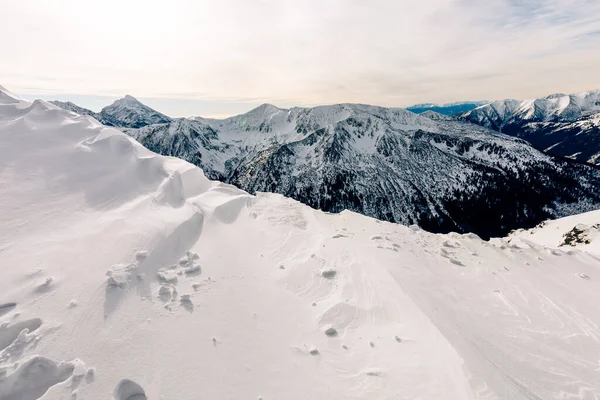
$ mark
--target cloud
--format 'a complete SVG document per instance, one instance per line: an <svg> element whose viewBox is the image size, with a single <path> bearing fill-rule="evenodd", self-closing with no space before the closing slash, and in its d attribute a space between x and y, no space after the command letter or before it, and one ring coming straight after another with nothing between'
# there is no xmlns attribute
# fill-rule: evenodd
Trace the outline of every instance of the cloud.
<svg viewBox="0 0 600 400"><path fill-rule="evenodd" d="M0 74L4 84L15 91L71 93L112 96L130 93L141 97L170 98L178 96L223 104L261 101L303 105L342 102L358 102L397 106L429 101L451 101L463 99L525 98L556 92L572 92L600 87L597 65L600 61L600 3L596 0L334 0L225 0L119 1L31 0L27 2L11 2L2 6L8 17L0 27L0 47L3 53Z"/></svg>

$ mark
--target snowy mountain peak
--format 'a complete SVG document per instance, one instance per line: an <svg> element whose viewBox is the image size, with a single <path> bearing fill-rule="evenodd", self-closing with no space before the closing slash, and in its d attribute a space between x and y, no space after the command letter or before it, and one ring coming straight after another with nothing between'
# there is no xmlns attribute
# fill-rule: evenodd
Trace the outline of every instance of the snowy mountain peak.
<svg viewBox="0 0 600 400"><path fill-rule="evenodd" d="M546 99L554 99L569 96L563 93L556 93L547 96Z"/></svg>
<svg viewBox="0 0 600 400"><path fill-rule="evenodd" d="M266 112L272 112L283 111L285 110L274 105L268 103L264 103L254 109L255 111Z"/></svg>
<svg viewBox="0 0 600 400"><path fill-rule="evenodd" d="M522 101L510 99L492 102L460 115L459 118L506 134L524 139L528 141L539 149L554 155L572 158L582 162L599 163L600 145L600 125L596 117L600 112L600 90L593 90L569 95L560 93L552 94L542 98L536 98Z"/></svg>
<svg viewBox="0 0 600 400"><path fill-rule="evenodd" d="M138 128L153 124L158 124L170 122L171 118L147 106L132 96L126 95L125 97L117 100L113 103L103 109L98 115L105 124L118 127L129 128Z"/></svg>
<svg viewBox="0 0 600 400"><path fill-rule="evenodd" d="M116 100L110 105L104 108L113 107L129 107L150 108L146 106L141 102L134 97L130 95L125 95L124 97Z"/></svg>
<svg viewBox="0 0 600 400"><path fill-rule="evenodd" d="M568 95L560 93L552 94L542 98L536 98L522 101L510 99L495 101L478 107L463 114L463 119L496 129L508 124L517 124L523 122L539 122L574 121L581 117L600 112L600 90L591 91Z"/></svg>
<svg viewBox="0 0 600 400"><path fill-rule="evenodd" d="M261 118L266 118L275 114L282 112L286 112L288 111L267 103L264 103L246 113L242 114L236 117L245 116L249 117L249 116Z"/></svg>
<svg viewBox="0 0 600 400"><path fill-rule="evenodd" d="M451 121L455 119L452 116L439 113L432 110L428 110L420 114L421 116L429 118L435 120Z"/></svg>

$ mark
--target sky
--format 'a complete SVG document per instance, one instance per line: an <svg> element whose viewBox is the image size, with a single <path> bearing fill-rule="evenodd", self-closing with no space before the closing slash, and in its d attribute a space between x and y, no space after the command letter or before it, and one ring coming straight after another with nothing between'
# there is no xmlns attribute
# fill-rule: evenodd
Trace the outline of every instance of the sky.
<svg viewBox="0 0 600 400"><path fill-rule="evenodd" d="M224 117L244 112L264 102L284 107L354 102L399 107L428 102L441 103L465 100L527 99L558 92L571 93L600 88L600 0L205 0L30 0L24 1L0 0L0 84L25 98L69 100L95 111L128 93L170 116Z"/></svg>

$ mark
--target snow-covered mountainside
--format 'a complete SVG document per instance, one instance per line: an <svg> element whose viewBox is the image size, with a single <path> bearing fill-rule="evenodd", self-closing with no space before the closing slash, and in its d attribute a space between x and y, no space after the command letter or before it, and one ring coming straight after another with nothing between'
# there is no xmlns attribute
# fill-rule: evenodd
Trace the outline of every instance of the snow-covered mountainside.
<svg viewBox="0 0 600 400"><path fill-rule="evenodd" d="M408 110L415 113L420 114L430 111L435 112L439 114L448 116L467 112L477 107L489 103L485 101L466 101L464 102L459 102L444 104L435 104L431 103L414 105L406 108Z"/></svg>
<svg viewBox="0 0 600 400"><path fill-rule="evenodd" d="M101 122L109 126L128 128L138 128L152 124L168 123L172 119L143 104L130 95L126 95L124 98L117 100L112 104L102 109L99 114Z"/></svg>
<svg viewBox="0 0 600 400"><path fill-rule="evenodd" d="M511 135L528 141L538 148L550 154L572 158L579 161L600 164L600 90L570 95L556 94L543 98L522 101L514 100L497 101L477 108L461 115L461 119Z"/></svg>
<svg viewBox="0 0 600 400"><path fill-rule="evenodd" d="M597 363L600 358L600 262L583 247L547 248L537 243L535 234L483 242L476 235L438 235L345 212L335 215L323 213L276 194L249 195L234 187L206 179L201 170L184 161L154 154L117 130L40 101L24 102L0 89L0 317L0 398L4 400L112 399L116 400L235 399L420 399L424 400L503 399L597 399L600 394ZM588 225L600 223L598 212L586 219Z"/></svg>
<svg viewBox="0 0 600 400"><path fill-rule="evenodd" d="M551 221L545 221L535 228L528 230L519 230L511 233L511 237L523 238L544 246L551 248L567 250L571 248L575 248L599 255L600 255L600 211L594 211L586 213L580 214Z"/></svg>
<svg viewBox="0 0 600 400"><path fill-rule="evenodd" d="M429 118L434 120L445 121L453 121L457 119L451 115L447 115L436 112L431 110L428 110L421 113L420 114L421 116Z"/></svg>
<svg viewBox="0 0 600 400"><path fill-rule="evenodd" d="M434 232L474 232L483 237L503 235L513 229L533 226L543 220L596 209L600 206L600 171L545 156L524 142L471 124L439 118L435 120L403 110L353 104L309 108L280 109L266 104L245 114L223 120L179 119L171 123L124 130L149 149L161 154L182 158L201 167L209 177L233 184L252 193L259 191L279 193L324 211L337 212L347 209L380 219L409 225L415 224Z"/></svg>

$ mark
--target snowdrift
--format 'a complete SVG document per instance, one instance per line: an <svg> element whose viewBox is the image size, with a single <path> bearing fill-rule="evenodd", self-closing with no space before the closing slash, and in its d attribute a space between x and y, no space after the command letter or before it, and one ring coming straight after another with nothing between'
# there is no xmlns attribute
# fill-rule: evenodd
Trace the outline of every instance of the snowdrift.
<svg viewBox="0 0 600 400"><path fill-rule="evenodd" d="M231 186L209 181L199 169L181 160L156 155L118 131L45 102L26 102L0 89L0 400L70 399L158 399L597 399L600 394L600 263L598 253L586 250L594 243L543 243L543 232L554 225L486 243L474 235L436 235L346 212L336 215L319 212L276 194L251 196ZM600 223L600 212L585 215L589 226ZM558 230L572 230L571 222L562 221Z"/></svg>

